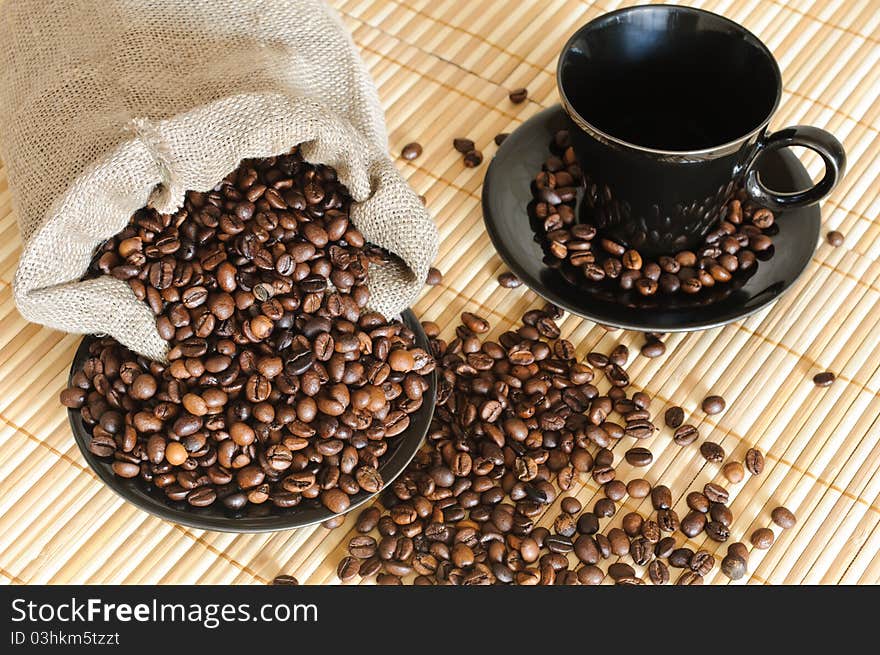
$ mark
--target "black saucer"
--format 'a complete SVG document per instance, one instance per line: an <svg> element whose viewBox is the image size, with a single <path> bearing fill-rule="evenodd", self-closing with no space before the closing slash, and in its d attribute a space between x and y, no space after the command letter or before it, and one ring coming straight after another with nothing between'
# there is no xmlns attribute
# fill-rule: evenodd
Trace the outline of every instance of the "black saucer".
<svg viewBox="0 0 880 655"><path fill-rule="evenodd" d="M115 475L111 467L112 459L98 457L87 448L92 434L84 423L78 410L70 409L68 415L75 440L84 458L102 481L117 494L142 510L173 522L195 528L226 532L253 533L283 530L315 524L337 516L315 499L305 499L297 506L287 509L275 507L270 501L260 505L249 505L242 511L232 512L218 502L204 508L195 508L184 502L171 502L162 491L137 478L127 479ZM435 406L437 381L436 372L428 375L429 389L425 394L422 406L410 416L410 425L406 430L389 442L389 448L380 465L379 471L384 482L384 489L372 494L362 492L352 497L349 512L362 505L387 488L406 467L419 449L428 430ZM415 334L417 346L431 353L430 344L418 320L409 309L402 313L401 319ZM69 376L80 370L89 353L89 345L95 337L85 336L78 347Z"/></svg>
<svg viewBox="0 0 880 655"><path fill-rule="evenodd" d="M730 282L691 296L681 294L644 297L635 292L623 292L607 285L590 283L572 271L551 268L544 264L544 252L531 225L527 207L532 200L531 183L547 157L552 136L560 129L577 129L558 104L541 112L524 123L506 139L489 166L483 187L482 200L485 225L495 248L504 262L525 284L542 297L570 312L608 326L634 330L664 332L687 331L714 327L741 319L773 302L796 281L811 259L820 234L821 216L819 205L786 211L777 215L778 233L773 235L772 258L761 262L750 276L739 274ZM807 188L813 183L795 154L783 149L767 153L760 171L762 181L775 190L784 192Z"/></svg>

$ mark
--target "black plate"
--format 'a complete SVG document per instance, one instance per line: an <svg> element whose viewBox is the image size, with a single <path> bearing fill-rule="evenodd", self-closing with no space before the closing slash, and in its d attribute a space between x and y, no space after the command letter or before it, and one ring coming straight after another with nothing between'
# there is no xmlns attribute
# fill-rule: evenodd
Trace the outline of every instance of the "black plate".
<svg viewBox="0 0 880 655"><path fill-rule="evenodd" d="M248 505L246 510L236 513L229 511L219 503L205 508L193 508L184 502L176 503L169 501L161 491L139 479L126 479L116 476L111 469L112 460L98 457L88 450L90 433L77 410L69 410L68 415L76 442L85 459L98 476L114 491L126 500L145 511L170 521L195 528L225 532L248 533L276 531L306 526L322 522L336 515L315 500L304 500L295 507L286 509L278 508L268 502L262 505ZM387 488L409 463L420 447L428 430L436 399L436 372L428 376L429 388L425 395L423 404L411 417L410 427L393 440L379 470ZM412 312L408 310L402 313L402 321L415 333L417 346L431 353L430 345L421 325ZM88 347L95 337L85 336L76 352L70 375L79 370L88 356ZM367 502L376 495L363 492L352 497L350 511Z"/></svg>
<svg viewBox="0 0 880 655"><path fill-rule="evenodd" d="M762 261L749 277L739 273L730 283L713 287L693 296L681 294L644 297L634 292L622 292L606 285L586 282L575 270L553 269L545 265L543 251L530 222L527 207L532 202L531 183L549 152L549 145L555 132L561 129L577 129L558 104L541 112L516 129L503 143L490 165L483 186L482 202L485 225L495 248L506 265L530 288L545 299L573 313L605 325L634 330L663 332L686 331L714 327L741 319L773 302L796 281L811 259L820 234L821 214L818 205L786 211L777 216L778 233L774 234L772 259ZM768 153L760 170L761 179L772 189L785 192L806 188L812 185L809 175L795 155L786 149Z"/></svg>

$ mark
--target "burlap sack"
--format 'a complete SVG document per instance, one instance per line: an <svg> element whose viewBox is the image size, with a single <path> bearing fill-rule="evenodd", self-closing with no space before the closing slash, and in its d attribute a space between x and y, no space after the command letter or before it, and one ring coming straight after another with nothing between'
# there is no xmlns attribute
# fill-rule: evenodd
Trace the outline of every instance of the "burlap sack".
<svg viewBox="0 0 880 655"><path fill-rule="evenodd" d="M392 317L414 301L438 248L438 234L417 196L407 185L388 158L386 131L377 93L344 27L329 7L317 0L107 0L80 2L65 0L7 0L0 4L0 140L24 245L14 283L15 302L25 319L77 333L107 333L141 354L160 359L166 350L149 309L135 298L126 283L107 277L80 282L96 246L123 228L134 211L148 204L168 213L180 207L186 190L208 191L244 159L282 153L302 142L305 159L334 166L357 202L351 216L368 240L400 256L402 264L371 268L372 308Z"/></svg>

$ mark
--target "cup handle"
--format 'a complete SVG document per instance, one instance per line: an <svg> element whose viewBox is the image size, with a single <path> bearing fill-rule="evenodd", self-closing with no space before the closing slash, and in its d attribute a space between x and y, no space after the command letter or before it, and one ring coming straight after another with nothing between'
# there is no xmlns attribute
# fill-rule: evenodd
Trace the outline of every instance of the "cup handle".
<svg viewBox="0 0 880 655"><path fill-rule="evenodd" d="M814 204L820 201L832 191L843 175L846 165L846 156L842 145L833 135L822 129L810 126L793 126L768 134L758 143L758 147L745 176L745 189L755 202L772 210L777 211ZM764 153L792 146L804 146L816 152L822 157L825 167L825 176L817 183L808 189L785 193L769 189L760 181L757 168Z"/></svg>

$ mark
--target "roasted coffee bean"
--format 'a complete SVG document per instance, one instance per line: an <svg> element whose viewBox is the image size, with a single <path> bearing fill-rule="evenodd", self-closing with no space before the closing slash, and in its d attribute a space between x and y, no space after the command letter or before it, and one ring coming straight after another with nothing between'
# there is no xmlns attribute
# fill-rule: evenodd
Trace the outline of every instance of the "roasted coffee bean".
<svg viewBox="0 0 880 655"><path fill-rule="evenodd" d="M637 448L632 448L625 453L625 460L631 465L637 467L642 467L649 466L653 460L653 454L647 448L635 447Z"/></svg>
<svg viewBox="0 0 880 655"><path fill-rule="evenodd" d="M651 489L650 483L644 479L639 478L631 480L626 485L628 495L635 499L645 498L650 493Z"/></svg>
<svg viewBox="0 0 880 655"><path fill-rule="evenodd" d="M704 529L707 523L705 514L701 513L698 511L691 511L681 520L680 529L683 534L690 538L693 538L700 534Z"/></svg>
<svg viewBox="0 0 880 655"><path fill-rule="evenodd" d="M773 545L775 538L774 533L768 528L759 528L752 533L750 540L753 546L758 549L765 550L769 548Z"/></svg>
<svg viewBox="0 0 880 655"><path fill-rule="evenodd" d="M295 577L288 575L279 575L274 578L272 582L273 585L286 586L293 586L300 585L298 581Z"/></svg>
<svg viewBox="0 0 880 655"><path fill-rule="evenodd" d="M640 353L644 356L650 358L654 358L662 356L665 352L666 348L664 342L657 340L647 341L641 348Z"/></svg>
<svg viewBox="0 0 880 655"><path fill-rule="evenodd" d="M455 150L462 154L464 154L470 151L475 149L475 143L470 139L462 137L458 137L453 140L453 146Z"/></svg>
<svg viewBox="0 0 880 655"><path fill-rule="evenodd" d="M704 485L703 493L706 498L713 503L727 504L729 498L729 493L726 489L715 483L708 483Z"/></svg>
<svg viewBox="0 0 880 655"><path fill-rule="evenodd" d="M686 498L686 503L691 510L702 513L708 513L710 506L710 501L704 493L696 492L690 492Z"/></svg>
<svg viewBox="0 0 880 655"><path fill-rule="evenodd" d="M720 523L729 529L733 521L733 515L730 509L721 503L712 503L709 514L712 520Z"/></svg>
<svg viewBox="0 0 880 655"><path fill-rule="evenodd" d="M682 548L678 548L669 553L668 560L669 565L678 568L688 568L691 558L694 554L694 551L688 548L684 547Z"/></svg>
<svg viewBox="0 0 880 655"><path fill-rule="evenodd" d="M506 139L509 135L509 133L499 133L494 137L494 141L496 145L500 146Z"/></svg>
<svg viewBox="0 0 880 655"><path fill-rule="evenodd" d="M684 424L675 429L673 436L673 439L676 444L680 446L686 446L691 444L699 438L699 431L695 426L688 424Z"/></svg>
<svg viewBox="0 0 880 655"><path fill-rule="evenodd" d="M700 550L692 555L688 563L690 570L704 577L709 574L714 567L715 563L714 557L708 552L704 550Z"/></svg>
<svg viewBox="0 0 880 655"><path fill-rule="evenodd" d="M728 554L721 560L721 570L724 575L732 580L738 580L744 577L747 571L747 566L746 561L734 555Z"/></svg>
<svg viewBox="0 0 880 655"><path fill-rule="evenodd" d="M656 485L651 492L651 498L654 509L659 510L669 509L672 505L672 497L670 489L664 485Z"/></svg>
<svg viewBox="0 0 880 655"><path fill-rule="evenodd" d="M416 142L412 142L407 144L402 148L401 155L404 159L408 160L412 160L418 158L422 153L422 146Z"/></svg>
<svg viewBox="0 0 880 655"><path fill-rule="evenodd" d="M726 403L721 396L711 395L702 400L702 408L705 413L709 415L715 415L721 413L725 408Z"/></svg>
<svg viewBox="0 0 880 655"><path fill-rule="evenodd" d="M684 418L684 412L681 407L676 406L672 406L665 411L664 418L665 424L669 427L674 429L678 428L683 424Z"/></svg>
<svg viewBox="0 0 880 655"><path fill-rule="evenodd" d="M648 574L651 581L654 585L664 585L668 583L670 579L669 571L666 565L661 560L653 560L648 567Z"/></svg>
<svg viewBox="0 0 880 655"><path fill-rule="evenodd" d="M813 381L816 386L821 387L826 387L831 385L835 380L835 374L829 371L825 371L817 374L813 377Z"/></svg>
<svg viewBox="0 0 880 655"><path fill-rule="evenodd" d="M509 100L515 104L519 104L524 102L528 97L528 91L525 87L521 87L513 90L509 93Z"/></svg>
<svg viewBox="0 0 880 655"><path fill-rule="evenodd" d="M475 168L481 164L483 160L483 156L480 150L471 150L465 154L463 159L465 167L471 168Z"/></svg>
<svg viewBox="0 0 880 655"><path fill-rule="evenodd" d="M706 524L705 531L710 539L719 542L726 542L730 535L730 529L719 521L710 521Z"/></svg>
<svg viewBox="0 0 880 655"><path fill-rule="evenodd" d="M771 513L771 518L775 524L784 529L791 529L796 523L796 517L791 511L784 507L780 506L773 509Z"/></svg>
<svg viewBox="0 0 880 655"><path fill-rule="evenodd" d="M715 442L707 441L700 444L700 452L707 461L714 463L718 463L722 462L725 456L723 448Z"/></svg>
<svg viewBox="0 0 880 655"><path fill-rule="evenodd" d="M759 475L763 472L764 466L764 457L760 450L753 448L747 451L745 456L744 463L746 470L748 470L750 474L754 476Z"/></svg>
<svg viewBox="0 0 880 655"><path fill-rule="evenodd" d="M522 282L516 275L510 272L504 272L499 275L497 279L500 286L507 288L515 288L521 286Z"/></svg>
<svg viewBox="0 0 880 655"><path fill-rule="evenodd" d="M837 231L831 231L827 233L826 238L829 244L835 247L843 245L845 238L841 232Z"/></svg>
<svg viewBox="0 0 880 655"><path fill-rule="evenodd" d="M727 462L722 468L722 473L727 480L733 484L739 484L744 478L744 468L742 464L738 462Z"/></svg>
<svg viewBox="0 0 880 655"><path fill-rule="evenodd" d="M360 567L360 561L353 557L347 556L341 560L337 568L337 576L344 582L348 582L354 579L358 574Z"/></svg>
<svg viewBox="0 0 880 655"><path fill-rule="evenodd" d="M430 267L426 279L426 284L433 286L439 285L442 281L443 277L441 271L434 267Z"/></svg>

